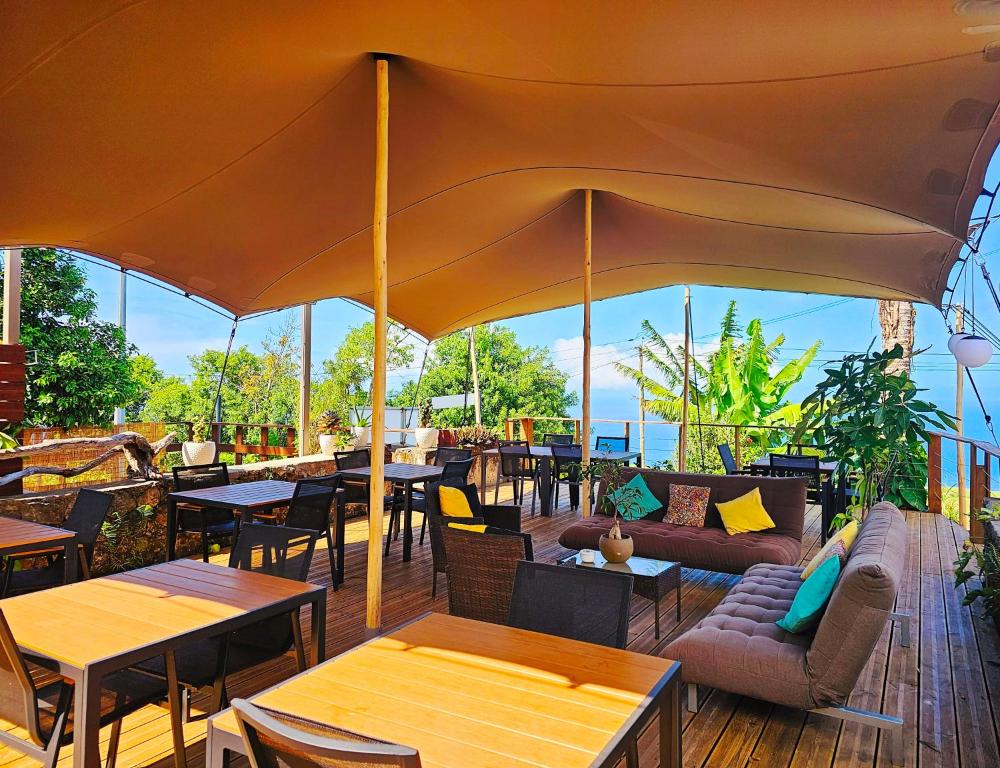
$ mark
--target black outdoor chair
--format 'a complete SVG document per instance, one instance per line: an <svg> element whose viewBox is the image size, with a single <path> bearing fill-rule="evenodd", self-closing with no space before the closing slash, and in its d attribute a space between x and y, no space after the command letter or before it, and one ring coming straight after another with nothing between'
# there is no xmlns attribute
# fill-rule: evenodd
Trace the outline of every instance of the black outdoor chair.
<svg viewBox="0 0 1000 768"><path fill-rule="evenodd" d="M440 481L451 480L460 480L462 485L467 484L474 460L471 456L462 459L450 460L441 465L443 467ZM421 528L419 542L423 545L427 525L426 502L425 490L419 493L419 507L417 496L414 492L413 508L424 513ZM396 534L398 537L399 515L394 515L396 522Z"/></svg>
<svg viewBox="0 0 1000 768"><path fill-rule="evenodd" d="M294 647L298 672L305 670L305 659L301 628L297 610L290 613L271 617L231 633L190 643L176 653L177 679L185 689L194 690L213 686L209 715L226 706L226 677L282 656ZM306 582L318 535L317 531L255 523L243 526L230 554L230 567ZM166 679L163 656L153 658L136 665L136 670Z"/></svg>
<svg viewBox="0 0 1000 768"><path fill-rule="evenodd" d="M514 502L518 504L523 503L524 483L527 479L532 481L532 515L534 513L537 479L537 469L535 458L531 455L530 446L527 441L502 440L498 442L499 462L494 497L494 504L498 502L499 488L502 482L511 482Z"/></svg>
<svg viewBox="0 0 1000 768"><path fill-rule="evenodd" d="M580 466L582 461L582 446L578 444L557 445L552 445L552 479L555 487L554 492L554 506L558 509L560 490L560 486L567 485L571 509L576 510L579 506L579 490L581 482Z"/></svg>
<svg viewBox="0 0 1000 768"><path fill-rule="evenodd" d="M366 448L353 451L334 453L334 462L338 471L368 467L372 464L370 450ZM342 478L343 486L345 493L345 503L363 505L367 508L370 502L369 491L369 483L364 480ZM383 495L384 509L388 507L392 512L401 502L401 495L394 491L393 495Z"/></svg>
<svg viewBox="0 0 1000 768"><path fill-rule="evenodd" d="M62 746L71 742L73 736L70 715L73 704L74 686L54 673L50 674L37 668L38 684L0 609L0 711L8 726L15 725L26 731L26 739L13 730L0 730L0 743L42 763L45 768L55 768ZM117 754L122 718L150 704L161 702L168 698L166 683L162 680L129 670L107 674L102 679L100 726L112 725L107 751L107 767L113 768ZM170 717L179 722L180 712L172 712ZM39 665L47 660L38 659Z"/></svg>
<svg viewBox="0 0 1000 768"><path fill-rule="evenodd" d="M346 494L342 487L342 477L336 473L331 475L312 477L299 480L296 484L284 523L286 527L315 531L326 539L333 589L337 590L340 583L340 573L342 565L339 561L337 546L341 543L339 539L341 527L337 521L343 520L346 513L344 498ZM330 528L335 528L337 536L336 542Z"/></svg>
<svg viewBox="0 0 1000 768"><path fill-rule="evenodd" d="M175 527L175 532L199 533L201 540L203 562L209 562L210 542L220 539L233 538L238 532L238 523L232 509L206 507L185 503L178 503ZM176 491L186 491L230 485L227 465L223 463L204 464L173 468L174 485Z"/></svg>
<svg viewBox="0 0 1000 768"><path fill-rule="evenodd" d="M283 713L257 707L244 699L233 699L232 707L252 765L267 768L274 766L294 766L298 768L373 768L377 766L403 768L421 768L420 756L416 751L408 747L376 741L311 720L307 720Z"/></svg>
<svg viewBox="0 0 1000 768"><path fill-rule="evenodd" d="M455 528L445 521L439 530L447 561L449 613L456 616L499 624L507 623L515 573L519 562L532 556L528 549L529 535L487 527L483 533ZM465 519L457 519L455 523L466 524Z"/></svg>
<svg viewBox="0 0 1000 768"><path fill-rule="evenodd" d="M462 461L473 458L471 449L452 447L440 447L435 450L434 466L444 466L449 462L458 461Z"/></svg>
<svg viewBox="0 0 1000 768"><path fill-rule="evenodd" d="M827 484L830 499L822 508L821 526L822 524L821 537L822 544L826 542L830 534L834 517L839 514L843 514L848 511L850 503L854 501L859 495L857 489L852 486L852 479L848 472L839 471L831 482Z"/></svg>
<svg viewBox="0 0 1000 768"><path fill-rule="evenodd" d="M10 555L4 558L2 597L35 591L60 585L65 582L64 549L34 550ZM73 506L61 528L76 532L79 575L88 580L96 541L113 501L111 494L84 488L78 491ZM29 559L44 559L46 564L40 567L15 570L15 564Z"/></svg>
<svg viewBox="0 0 1000 768"><path fill-rule="evenodd" d="M629 450L629 436L598 436L595 441L595 450L600 451L617 451L624 452Z"/></svg>
<svg viewBox="0 0 1000 768"><path fill-rule="evenodd" d="M774 477L803 477L808 480L807 491L807 499L813 503L821 503L823 499L823 483L819 457L770 453L769 457L770 467L770 475Z"/></svg>
<svg viewBox="0 0 1000 768"><path fill-rule="evenodd" d="M574 438L572 434L562 433L545 433L543 436L542 445L545 446L566 445L570 445L574 444Z"/></svg>
<svg viewBox="0 0 1000 768"><path fill-rule="evenodd" d="M441 528L449 522L457 522L463 524L486 525L493 529L519 533L521 528L521 507L516 505L481 505L476 484L468 484L463 480L455 478L428 484L427 489L425 517L428 523L432 552L432 597L436 596L436 581L439 573L447 573L448 562L441 535ZM466 496L473 514L473 518L453 518L442 515L438 495L438 488L442 485L461 489ZM525 547L530 560L532 556L530 536L526 538Z"/></svg>
<svg viewBox="0 0 1000 768"><path fill-rule="evenodd" d="M752 474L752 471L739 468L728 443L722 443L717 445L717 449L721 459L726 475L743 475Z"/></svg>
<svg viewBox="0 0 1000 768"><path fill-rule="evenodd" d="M520 562L517 568L508 622L511 626L616 648L625 648L628 632L630 602L633 584L632 576L605 570L527 562Z"/></svg>

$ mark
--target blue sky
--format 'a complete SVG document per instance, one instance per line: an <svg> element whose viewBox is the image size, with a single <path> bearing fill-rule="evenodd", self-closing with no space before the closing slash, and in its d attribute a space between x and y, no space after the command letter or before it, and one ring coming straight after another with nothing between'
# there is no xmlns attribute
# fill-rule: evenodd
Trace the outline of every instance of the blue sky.
<svg viewBox="0 0 1000 768"><path fill-rule="evenodd" d="M768 339L781 332L786 338L784 359L797 354L819 339L824 342L816 361L792 395L797 398L805 395L822 375L821 363L850 351L862 351L879 333L875 301L864 299L692 286L693 335L707 345L715 337L722 312L730 299L737 300L741 319L771 320L765 328ZM635 418L638 414L635 390L615 374L612 362L632 357L641 320L648 318L662 334L683 333L683 287L677 286L599 302L593 306L593 416L609 418ZM188 356L209 348L224 348L231 323L192 301L132 278L128 294L128 338L144 352L153 356L168 374L188 375ZM579 391L581 381L580 346L581 310L578 306L505 321L524 343L549 347L557 364L571 375L570 384ZM947 330L939 310L921 304L917 317L917 347L930 349L914 362L914 379L928 390L928 397L947 410L954 411L955 385L954 360L946 350ZM318 372L322 360L332 354L349 328L371 317L366 310L340 300L327 300L314 307L313 367ZM101 317L117 322L118 272L85 263L91 285L99 295ZM257 349L268 331L288 315L298 318L298 309L240 322L236 342ZM1000 351L989 364L975 373L987 410L1000 414ZM975 398L967 385L964 412L967 434L987 439L986 425ZM979 277L977 289L977 315L994 330L1000 331L1000 320ZM1000 259L990 251L1000 252L1000 222L985 236L982 250L995 277L1000 277ZM1000 164L995 157L986 182L991 189L1000 179ZM395 372L389 387L417 374L416 370ZM976 213L986 211L983 199ZM423 350L418 345L416 366Z"/></svg>

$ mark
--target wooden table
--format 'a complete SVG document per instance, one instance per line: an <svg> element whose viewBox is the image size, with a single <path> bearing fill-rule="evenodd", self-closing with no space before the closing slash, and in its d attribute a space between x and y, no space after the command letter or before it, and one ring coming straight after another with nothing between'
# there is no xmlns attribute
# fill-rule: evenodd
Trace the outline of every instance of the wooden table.
<svg viewBox="0 0 1000 768"><path fill-rule="evenodd" d="M418 483L423 483L439 479L443 470L440 466L403 463L386 463L384 467L384 481L402 485L404 489L403 554L402 558L404 562L410 561L412 548L412 514L413 486ZM363 480L370 483L371 467L350 468L338 471L343 478L351 480ZM393 531L387 531L387 535L390 540Z"/></svg>
<svg viewBox="0 0 1000 768"><path fill-rule="evenodd" d="M189 560L181 560L2 600L0 606L21 649L53 660L60 674L75 682L73 766L91 768L100 764L99 733L101 680L105 675L158 655L165 655L168 675L174 672L173 652L185 644L245 627L266 618L295 611L305 605L312 604L311 663L318 664L324 658L326 590L321 586ZM175 765L184 766L179 694L176 685L171 685L171 718L177 751Z"/></svg>
<svg viewBox="0 0 1000 768"><path fill-rule="evenodd" d="M168 562L176 558L176 527L177 503L183 503L204 508L219 508L232 510L237 519L237 527L240 522L251 522L254 513L267 511L288 505L293 497L295 487L295 483L275 480L262 480L184 491L176 491L168 494L167 543L167 553L166 558Z"/></svg>
<svg viewBox="0 0 1000 768"><path fill-rule="evenodd" d="M38 551L64 549L64 580L66 584L74 583L78 577L78 551L75 532L27 521L4 517L0 517L0 556L5 556Z"/></svg>
<svg viewBox="0 0 1000 768"><path fill-rule="evenodd" d="M429 614L251 698L258 705L419 750L424 768L497 768L613 766L653 716L660 719L660 766L680 766L679 662L441 614ZM208 720L208 768L221 768L226 751L245 753L232 710L225 710Z"/></svg>
<svg viewBox="0 0 1000 768"><path fill-rule="evenodd" d="M550 517L552 510L552 455L551 446L530 446L530 458L538 461L539 476L538 493L540 499L541 515ZM635 460L641 460L641 453L637 451L621 451L599 450L591 450L590 461L628 462ZM494 448L483 451L480 472L480 497L481 503L485 504L486 488L486 457L499 457L499 448ZM500 476L500 468L498 468L498 483Z"/></svg>

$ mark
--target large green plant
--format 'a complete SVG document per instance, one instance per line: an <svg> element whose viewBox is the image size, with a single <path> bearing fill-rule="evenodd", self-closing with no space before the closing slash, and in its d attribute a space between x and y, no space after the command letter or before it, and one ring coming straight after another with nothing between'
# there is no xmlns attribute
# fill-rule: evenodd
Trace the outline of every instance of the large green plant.
<svg viewBox="0 0 1000 768"><path fill-rule="evenodd" d="M838 470L859 476L857 506L863 511L881 499L917 509L926 508L926 445L930 428L954 429L954 420L934 405L917 397L920 391L905 372L889 373L887 368L905 354L898 343L893 349L846 355L838 365L824 369L826 377L802 403L802 419L792 440L800 443L809 433L817 445L838 462Z"/></svg>

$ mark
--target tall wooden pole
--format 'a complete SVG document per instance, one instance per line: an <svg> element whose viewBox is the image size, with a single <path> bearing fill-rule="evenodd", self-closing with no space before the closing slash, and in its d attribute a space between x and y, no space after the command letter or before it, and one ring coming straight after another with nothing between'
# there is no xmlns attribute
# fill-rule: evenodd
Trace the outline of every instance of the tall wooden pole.
<svg viewBox="0 0 1000 768"><path fill-rule="evenodd" d="M21 273L21 250L17 248L7 249L3 252L4 260L3 331L3 344L20 344Z"/></svg>
<svg viewBox="0 0 1000 768"><path fill-rule="evenodd" d="M956 449L956 465L959 520L961 527L968 530L969 526L967 498L965 492L965 444L959 441L955 441ZM955 430L957 435L963 435L963 404L965 367L956 361L956 391ZM961 304L956 307L955 322L955 333L961 333L964 329L964 308Z"/></svg>
<svg viewBox="0 0 1000 768"><path fill-rule="evenodd" d="M681 413L681 422L679 434L679 450L678 471L687 472L687 450L688 412L690 369L690 288L685 285L684 296L684 339L683 372Z"/></svg>
<svg viewBox="0 0 1000 768"><path fill-rule="evenodd" d="M638 365L640 376L640 394L639 398L640 412L639 430L640 454L640 462L645 466L646 439L645 424L646 413L645 402L645 390L643 376L643 348L641 344L638 348Z"/></svg>
<svg viewBox="0 0 1000 768"><path fill-rule="evenodd" d="M312 305L307 303L301 306L301 361L300 384L299 433L299 456L309 455L311 440L310 428L311 390L311 353L312 331Z"/></svg>
<svg viewBox="0 0 1000 768"><path fill-rule="evenodd" d="M586 189L585 194L583 289L583 322L582 337L583 341L582 382L582 417L581 438L582 450L581 463L583 467L588 467L590 462L591 398L591 314L592 288L592 190ZM584 479L581 489L583 517L587 517L591 514L590 503L591 489L589 479Z"/></svg>
<svg viewBox="0 0 1000 768"><path fill-rule="evenodd" d="M118 323L123 335L126 335L127 315L127 273L124 268L120 270L119 295L119 318ZM114 423L117 425L124 425L126 415L124 407L117 407L114 413Z"/></svg>
<svg viewBox="0 0 1000 768"><path fill-rule="evenodd" d="M377 84L376 117L375 190L373 224L373 259L374 359L372 389L370 486L366 627L370 633L378 633L382 624L382 550L384 495L384 454L387 338L387 217L389 92L387 59L379 58L376 62L376 80Z"/></svg>
<svg viewBox="0 0 1000 768"><path fill-rule="evenodd" d="M469 336L471 368L471 373L473 386L475 421L477 425L482 425L481 399L477 361L477 356L475 338L475 326L469 328Z"/></svg>

